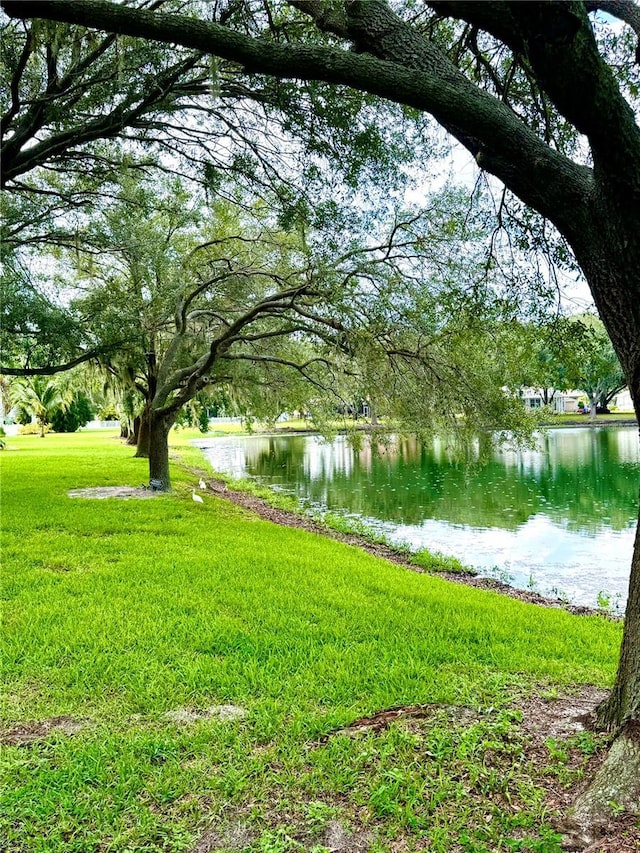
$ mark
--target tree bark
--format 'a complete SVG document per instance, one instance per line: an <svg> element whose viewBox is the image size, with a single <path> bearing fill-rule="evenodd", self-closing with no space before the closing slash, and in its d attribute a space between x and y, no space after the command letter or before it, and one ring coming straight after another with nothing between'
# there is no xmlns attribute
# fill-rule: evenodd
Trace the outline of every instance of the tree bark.
<svg viewBox="0 0 640 853"><path fill-rule="evenodd" d="M152 413L149 419L149 479L161 483L160 490L169 491L171 487L169 467L168 434L175 421L175 415L167 415L157 416Z"/></svg>
<svg viewBox="0 0 640 853"><path fill-rule="evenodd" d="M576 847L592 849L591 845L605 832L615 809L623 809L632 813L638 814L640 795L640 726L636 724L628 724L618 736L611 747L604 762L598 770L589 788L580 795L569 811L562 827L565 832L565 843L569 843L572 849Z"/></svg>
<svg viewBox="0 0 640 853"><path fill-rule="evenodd" d="M618 211L615 217L610 209L605 208L606 215L595 220L594 229L574 242L573 247L585 273L601 318L614 345L626 376L636 416L640 422L640 215ZM640 516L639 526L636 532L620 661L617 676L611 695L598 711L599 725L610 731L618 731L626 722L640 722ZM592 399L592 417L596 409L597 399ZM629 231L634 228L634 219L637 229L634 234Z"/></svg>
<svg viewBox="0 0 640 853"><path fill-rule="evenodd" d="M127 444L137 447L140 430L141 418L142 416L138 415L134 417L130 429L128 426L128 431Z"/></svg>
<svg viewBox="0 0 640 853"><path fill-rule="evenodd" d="M636 532L629 588L629 593L621 651L616 679L610 696L599 708L597 713L598 725L607 730L618 730L628 722L640 720L640 513Z"/></svg>
<svg viewBox="0 0 640 853"><path fill-rule="evenodd" d="M139 417L139 424L136 439L136 450L135 457L140 458L149 458L150 454L150 413L146 408Z"/></svg>

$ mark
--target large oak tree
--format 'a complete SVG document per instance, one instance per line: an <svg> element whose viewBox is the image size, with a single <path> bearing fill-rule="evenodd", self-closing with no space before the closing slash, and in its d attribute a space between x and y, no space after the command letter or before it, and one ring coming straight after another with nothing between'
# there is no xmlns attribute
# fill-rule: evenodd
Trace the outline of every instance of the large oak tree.
<svg viewBox="0 0 640 853"><path fill-rule="evenodd" d="M383 0L296 0L266 3L271 14L212 22L96 0L26 0L2 3L9 15L50 18L146 39L169 42L229 60L248 73L301 80L319 80L365 91L430 114L472 153L480 167L500 179L512 194L555 226L572 251L587 280L599 312L625 372L636 411L640 416L640 130L636 119L638 79L628 52L614 70L600 49L588 14L602 8L640 33L640 7L632 0L573 0L569 2L471 2L467 0L432 0L421 7L415 3L397 4L397 12ZM610 799L611 784L628 767L627 796L637 799L640 771L640 526L633 555L628 608L618 674L609 700L600 709L600 723L621 732L595 788ZM591 804L584 799L578 811L590 814ZM299 12L299 20L290 26L292 6ZM629 72L626 80L618 74L621 65ZM251 7L250 3L229 5L230 9Z"/></svg>
<svg viewBox="0 0 640 853"><path fill-rule="evenodd" d="M77 292L71 307L108 340L120 335L127 343L100 358L102 368L142 401L137 455L149 458L150 479L170 488L168 433L184 407L204 392L225 392L251 416L279 414L297 407L313 412L316 423L326 422L346 400L373 399L406 428L464 433L500 426L513 432L532 429L518 399L503 392L500 361L493 357L496 341L495 317L504 309L498 272L489 274L482 263L485 233L460 195L446 191L432 199L424 212L379 223L379 243L354 214L349 220L353 230L285 231L275 226L273 215L263 204L250 211L223 201L208 206L176 182L145 182L126 177L116 200L104 203L101 216L81 235L80 246L67 258L68 288Z"/></svg>

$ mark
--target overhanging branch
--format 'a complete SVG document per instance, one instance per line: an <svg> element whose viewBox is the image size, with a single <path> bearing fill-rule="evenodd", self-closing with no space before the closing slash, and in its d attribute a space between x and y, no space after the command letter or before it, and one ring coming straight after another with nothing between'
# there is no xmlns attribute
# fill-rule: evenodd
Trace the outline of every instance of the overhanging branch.
<svg viewBox="0 0 640 853"><path fill-rule="evenodd" d="M430 113L478 158L481 166L496 175L524 200L560 226L568 225L558 221L568 197L572 198L574 214L584 206L591 188L592 170L576 164L548 146L501 102L469 82L436 46L392 13L386 4L375 4L377 9L386 9L389 24L413 33L422 53L418 58L419 65L403 63L400 59L377 58L369 53L357 53L327 46L289 43L285 45L249 37L220 25L177 15L160 14L99 0L23 0L19 3L2 0L5 11L13 17L43 17L148 39L178 44L236 62L249 72L303 80L318 80L350 86ZM357 3L358 7L366 14L372 3Z"/></svg>
<svg viewBox="0 0 640 853"><path fill-rule="evenodd" d="M52 375L67 371L80 364L92 359L96 359L103 355L122 346L123 341L107 346L97 347L84 353L76 358L62 364L57 365L53 365L37 368L21 368L4 365L0 365L0 374L15 376Z"/></svg>

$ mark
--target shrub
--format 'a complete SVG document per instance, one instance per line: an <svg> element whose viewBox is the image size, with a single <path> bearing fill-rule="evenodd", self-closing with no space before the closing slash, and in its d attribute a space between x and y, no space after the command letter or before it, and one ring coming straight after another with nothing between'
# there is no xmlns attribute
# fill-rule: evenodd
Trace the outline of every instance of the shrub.
<svg viewBox="0 0 640 853"><path fill-rule="evenodd" d="M40 435L41 431L41 428L39 424L34 422L35 423L30 423L21 425L19 429L19 435ZM48 423L44 428L44 432L47 433L52 432L51 427Z"/></svg>

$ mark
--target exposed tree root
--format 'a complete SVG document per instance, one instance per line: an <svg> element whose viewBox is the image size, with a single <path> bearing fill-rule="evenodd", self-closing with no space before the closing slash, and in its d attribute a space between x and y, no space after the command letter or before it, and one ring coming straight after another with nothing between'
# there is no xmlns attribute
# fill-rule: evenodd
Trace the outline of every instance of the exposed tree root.
<svg viewBox="0 0 640 853"><path fill-rule="evenodd" d="M564 840L565 848L571 850L583 850L595 842L603 834L613 815L624 813L640 814L640 725L633 723L627 725L615 739L605 759L588 788L579 796L569 813L563 827L566 833Z"/></svg>

